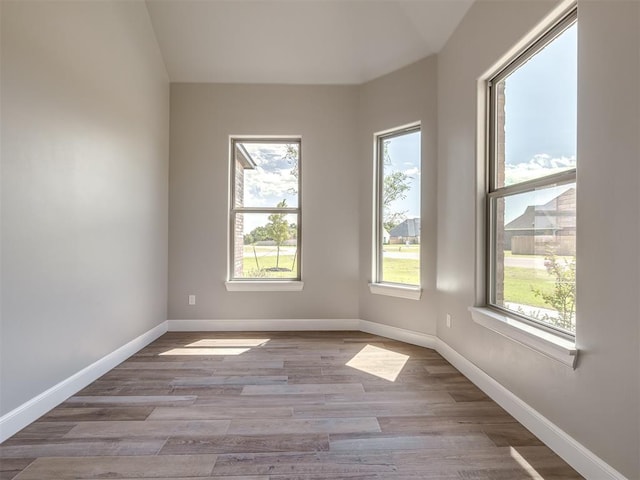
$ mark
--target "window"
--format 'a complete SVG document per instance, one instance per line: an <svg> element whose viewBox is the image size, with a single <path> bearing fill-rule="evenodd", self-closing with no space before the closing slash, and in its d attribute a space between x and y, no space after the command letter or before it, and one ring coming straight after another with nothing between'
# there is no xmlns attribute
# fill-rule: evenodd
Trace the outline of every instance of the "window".
<svg viewBox="0 0 640 480"><path fill-rule="evenodd" d="M300 280L301 211L300 202L301 177L300 173L301 141L297 139L236 138L231 140L231 179L230 236L230 272L229 277L231 281L254 280L276 281L289 280Z"/></svg>
<svg viewBox="0 0 640 480"><path fill-rule="evenodd" d="M421 240L420 208L421 134L419 124L376 135L376 166L375 170L376 210L375 227L374 284L390 284L402 287L420 287L420 262Z"/></svg>
<svg viewBox="0 0 640 480"><path fill-rule="evenodd" d="M577 114L577 12L575 8L520 55L507 65L488 82L489 115L488 150L488 252L487 265L488 277L487 302L491 307L569 339L576 333L576 178L577 156L576 146Z"/></svg>

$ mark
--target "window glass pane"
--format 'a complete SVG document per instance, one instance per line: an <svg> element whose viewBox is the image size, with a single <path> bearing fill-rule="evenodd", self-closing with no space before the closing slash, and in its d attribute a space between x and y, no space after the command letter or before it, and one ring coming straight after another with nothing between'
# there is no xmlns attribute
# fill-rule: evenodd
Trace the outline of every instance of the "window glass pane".
<svg viewBox="0 0 640 480"><path fill-rule="evenodd" d="M495 96L496 120L496 183L498 188L556 173L576 167L577 97L577 24L574 24L507 77L496 84Z"/></svg>
<svg viewBox="0 0 640 480"><path fill-rule="evenodd" d="M495 240L495 279L494 304L567 332L575 333L575 313L576 297L575 293L576 251L576 184L552 186L525 193L495 199L494 210L496 219Z"/></svg>
<svg viewBox="0 0 640 480"><path fill-rule="evenodd" d="M421 172L420 131L414 131L409 133L382 139L382 197L381 202L382 233L380 281L413 285L420 285L420 178Z"/></svg>
<svg viewBox="0 0 640 480"><path fill-rule="evenodd" d="M284 279L298 279L298 248L297 229L298 215L294 214L274 213L269 214L237 213L235 217L234 234L234 255L233 262L234 278L243 279L267 279L271 278Z"/></svg>
<svg viewBox="0 0 640 480"><path fill-rule="evenodd" d="M235 170L236 174L235 191L235 207L275 207L284 202L285 207L298 208L298 202L299 143L275 143L235 142Z"/></svg>

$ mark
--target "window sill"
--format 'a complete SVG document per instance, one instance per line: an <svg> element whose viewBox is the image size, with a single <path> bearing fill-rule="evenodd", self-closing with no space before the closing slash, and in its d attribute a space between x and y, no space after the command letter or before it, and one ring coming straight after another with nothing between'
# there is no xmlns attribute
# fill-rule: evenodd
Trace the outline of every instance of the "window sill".
<svg viewBox="0 0 640 480"><path fill-rule="evenodd" d="M225 281L226 290L232 292L275 292L277 291L284 292L302 291L305 283L301 281L279 281Z"/></svg>
<svg viewBox="0 0 640 480"><path fill-rule="evenodd" d="M575 343L557 336L511 317L485 307L468 307L474 322L544 355L575 369L578 353Z"/></svg>
<svg viewBox="0 0 640 480"><path fill-rule="evenodd" d="M370 292L373 294L383 295L415 300L419 300L421 297L422 289L419 287L378 283L369 283Z"/></svg>

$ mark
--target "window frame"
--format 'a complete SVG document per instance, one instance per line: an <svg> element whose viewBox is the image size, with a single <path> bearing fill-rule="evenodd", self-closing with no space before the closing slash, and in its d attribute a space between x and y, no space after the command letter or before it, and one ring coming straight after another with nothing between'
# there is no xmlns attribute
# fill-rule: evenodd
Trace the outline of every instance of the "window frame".
<svg viewBox="0 0 640 480"><path fill-rule="evenodd" d="M373 279L369 289L374 293L412 299L419 299L422 291L422 244L420 251L419 270L420 284L408 284L385 281L383 279L383 206L382 202L384 178L384 141L413 133L419 132L422 140L422 133L421 122L416 122L377 133L374 136L374 211L373 244L372 275ZM420 218L422 223L421 199L422 194L420 185ZM421 147L420 169L422 172L422 144Z"/></svg>
<svg viewBox="0 0 640 480"><path fill-rule="evenodd" d="M577 183L577 167L564 171L502 187L498 187L498 125L496 85L522 66L578 21L578 10L576 4L561 15L544 31L486 81L486 91L487 126L485 129L487 178L485 184L485 270L485 302L487 307L507 317L519 321L565 340L575 341L575 333L570 332L495 304L496 290L496 246L497 208L498 200L505 199L518 194L534 192L538 189Z"/></svg>
<svg viewBox="0 0 640 480"><path fill-rule="evenodd" d="M228 284L237 284L244 283L250 286L267 283L289 285L301 282L302 276L302 136L284 136L274 137L268 136L231 136L229 159L230 166L229 185L228 247L227 290L236 290ZM293 214L297 215L296 231L297 247L296 271L295 276L278 278L236 277L234 269L235 253L235 230L236 218L238 214L257 214ZM297 167L298 171L297 182L297 207L236 207L236 158L235 154L237 145L246 143L265 144L297 144L298 148ZM250 289L258 291L263 289L258 287ZM295 287L289 289L298 290L302 288Z"/></svg>

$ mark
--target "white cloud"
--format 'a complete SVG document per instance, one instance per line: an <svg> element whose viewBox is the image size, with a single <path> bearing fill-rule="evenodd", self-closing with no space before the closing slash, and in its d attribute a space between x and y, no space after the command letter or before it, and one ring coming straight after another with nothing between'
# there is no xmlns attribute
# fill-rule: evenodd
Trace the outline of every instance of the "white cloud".
<svg viewBox="0 0 640 480"><path fill-rule="evenodd" d="M247 171L245 174L245 205L250 206L263 206L274 205L285 198L291 197L291 192L297 189L297 179L292 175L290 169L280 169L272 171L266 171L259 166L255 171Z"/></svg>
<svg viewBox="0 0 640 480"><path fill-rule="evenodd" d="M509 185L537 178L570 169L575 167L577 163L575 156L567 157L554 158L547 154L537 154L527 162L516 164L505 164L505 183Z"/></svg>
<svg viewBox="0 0 640 480"><path fill-rule="evenodd" d="M418 167L414 167L403 171L403 173L409 176L419 176L420 174L421 173L419 168Z"/></svg>

